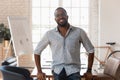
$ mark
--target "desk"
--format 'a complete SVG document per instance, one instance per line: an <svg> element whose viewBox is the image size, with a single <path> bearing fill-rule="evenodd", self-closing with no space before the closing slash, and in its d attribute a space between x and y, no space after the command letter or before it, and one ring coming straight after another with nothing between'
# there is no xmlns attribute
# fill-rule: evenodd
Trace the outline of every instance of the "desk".
<svg viewBox="0 0 120 80"><path fill-rule="evenodd" d="M47 80L53 80L52 71L51 73L51 68L42 68L42 70L46 75ZM103 69L99 70L98 69L95 65L93 68L93 69L92 73L94 77L97 73L102 73L103 71ZM31 74L32 77L37 77L37 74L36 76L37 72L37 68L35 67ZM83 67L80 72L81 77L84 78L83 76L86 71L85 67L84 69Z"/></svg>
<svg viewBox="0 0 120 80"><path fill-rule="evenodd" d="M52 73L51 68L42 68L42 70L46 75L46 79L49 80L53 80L53 76ZM34 69L31 74L32 77L38 77L36 76L37 72L37 68L34 68ZM83 75L86 71L86 69L82 69L80 75L81 73L82 77L83 79Z"/></svg>

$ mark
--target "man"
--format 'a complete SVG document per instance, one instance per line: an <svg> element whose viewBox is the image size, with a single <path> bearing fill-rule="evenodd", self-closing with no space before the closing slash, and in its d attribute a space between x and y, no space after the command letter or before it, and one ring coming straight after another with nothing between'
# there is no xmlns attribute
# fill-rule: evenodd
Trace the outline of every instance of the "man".
<svg viewBox="0 0 120 80"><path fill-rule="evenodd" d="M52 52L52 58L53 60L52 65L52 70L54 78L54 80L80 80L80 50L81 42L89 54L88 59L88 68L86 74L86 75L91 76L92 64L93 64L94 52L94 48L87 36L85 32L80 28L75 27L69 24L68 21L68 17L67 13L65 9L61 7L58 7L55 11L54 16L55 14L55 20L57 23L58 24L56 28L51 30L47 32L37 46L34 52L35 61L37 68L37 72L38 70L37 76L39 80L44 80L45 74L42 72L41 67L40 59L40 55L43 49L49 44L51 48Z"/></svg>

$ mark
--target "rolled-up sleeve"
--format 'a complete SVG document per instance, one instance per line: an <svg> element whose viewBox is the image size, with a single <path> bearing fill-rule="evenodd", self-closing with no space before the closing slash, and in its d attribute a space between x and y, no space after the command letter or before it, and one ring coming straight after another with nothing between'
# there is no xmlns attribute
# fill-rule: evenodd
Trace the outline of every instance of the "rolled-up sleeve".
<svg viewBox="0 0 120 80"><path fill-rule="evenodd" d="M81 34L80 32L81 36L81 40L83 45L88 53L94 53L94 47L88 37L84 30L81 30Z"/></svg>
<svg viewBox="0 0 120 80"><path fill-rule="evenodd" d="M49 43L48 36L48 31L43 37L42 39L38 44L34 51L34 54L36 54L40 55L41 53L46 47Z"/></svg>

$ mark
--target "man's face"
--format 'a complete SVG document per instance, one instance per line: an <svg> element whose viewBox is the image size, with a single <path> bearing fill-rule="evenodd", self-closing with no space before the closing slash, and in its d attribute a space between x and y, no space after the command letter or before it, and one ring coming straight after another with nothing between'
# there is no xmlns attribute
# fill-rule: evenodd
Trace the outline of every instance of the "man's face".
<svg viewBox="0 0 120 80"><path fill-rule="evenodd" d="M68 21L68 17L66 12L62 9L59 9L55 11L55 21L57 22L58 26L59 26L63 27L67 25Z"/></svg>

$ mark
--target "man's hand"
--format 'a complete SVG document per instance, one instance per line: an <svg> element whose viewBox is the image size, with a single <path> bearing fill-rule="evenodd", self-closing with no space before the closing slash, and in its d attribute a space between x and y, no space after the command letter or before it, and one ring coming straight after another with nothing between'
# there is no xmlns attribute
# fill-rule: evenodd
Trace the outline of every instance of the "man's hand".
<svg viewBox="0 0 120 80"><path fill-rule="evenodd" d="M41 72L38 72L37 75L37 79L40 80L46 80L46 76L45 73Z"/></svg>
<svg viewBox="0 0 120 80"><path fill-rule="evenodd" d="M88 72L84 73L85 80L92 80L92 73L91 72Z"/></svg>

